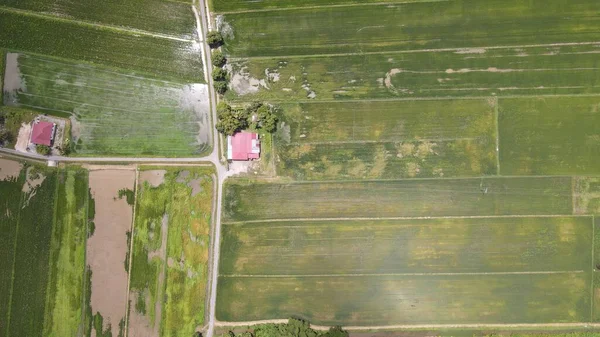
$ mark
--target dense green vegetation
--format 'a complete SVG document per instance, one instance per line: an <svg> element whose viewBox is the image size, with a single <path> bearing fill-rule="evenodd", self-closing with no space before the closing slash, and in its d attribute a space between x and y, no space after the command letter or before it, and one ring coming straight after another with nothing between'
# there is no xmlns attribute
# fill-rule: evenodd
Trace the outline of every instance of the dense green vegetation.
<svg viewBox="0 0 600 337"><path fill-rule="evenodd" d="M83 297L83 283L85 267L86 214L88 201L87 172L76 168L52 169L25 164L15 178L0 181L0 187L3 192L0 198L2 235L2 253L5 258L0 265L0 318L0 336L71 336L80 331L83 321L82 313ZM0 161L0 169L7 169L7 161Z"/></svg>
<svg viewBox="0 0 600 337"><path fill-rule="evenodd" d="M434 179L419 179L355 182L291 183L246 183L242 180L228 181L224 187L223 214L223 222L274 219L331 218L398 217L410 217L478 215L572 215L572 179L568 177L517 177L510 178ZM276 207L272 205L285 205L285 207Z"/></svg>
<svg viewBox="0 0 600 337"><path fill-rule="evenodd" d="M279 324L267 323L269 324L260 324L252 327L252 330L241 334L236 334L230 331L230 332L221 336L222 337L292 337L347 337L350 335L340 327L333 327L325 332L312 329L307 321L293 318L290 318L287 323Z"/></svg>
<svg viewBox="0 0 600 337"><path fill-rule="evenodd" d="M4 0L1 5L27 11L32 14L39 14L55 16L59 18L66 18L74 23L83 22L88 22L119 27L126 27L135 30L149 31L156 33L190 39L194 37L195 23L192 10L189 5L172 1L151 0L147 1L105 1L101 2L91 1L84 2L80 1L40 0Z"/></svg>
<svg viewBox="0 0 600 337"><path fill-rule="evenodd" d="M25 16L0 9L0 47L12 50L79 60L86 62L125 69L129 72L135 72L139 75L148 75L164 79L171 79L179 81L188 81L203 82L202 67L201 59L191 43L130 33L117 32L113 30L87 26L32 16Z"/></svg>
<svg viewBox="0 0 600 337"><path fill-rule="evenodd" d="M142 181L139 188L136 212L132 263L131 288L134 300L130 309L148 318L152 325L160 327L161 336L191 336L197 327L203 324L206 290L209 235L212 213L213 182L210 170L194 168L168 168L163 181L158 187ZM162 317L158 317L155 309L157 302L162 308Z"/></svg>
<svg viewBox="0 0 600 337"><path fill-rule="evenodd" d="M280 114L280 109L275 106L259 102L254 102L245 107L238 107L234 108L224 102L220 102L217 106L217 112L218 120L216 124L216 129L221 133L227 135L231 135L248 128L254 131L262 131L268 133L272 133L276 130L278 119L277 115Z"/></svg>
<svg viewBox="0 0 600 337"><path fill-rule="evenodd" d="M600 97L572 97L566 98L544 97L537 98L501 99L499 103L500 155L501 170L503 174L535 175L544 174L563 175L576 174L600 174Z"/></svg>
<svg viewBox="0 0 600 337"><path fill-rule="evenodd" d="M208 108L198 102L201 88L195 85L187 85L132 76L126 72L118 72L102 67L83 66L77 63L21 54L19 58L19 69L26 84L24 90L17 93L17 102L20 106L43 109L43 111L64 116L72 116L73 155L117 155L180 156L199 155L209 152L208 126L201 126L207 130L201 130L200 122L203 114L208 114Z"/></svg>
<svg viewBox="0 0 600 337"><path fill-rule="evenodd" d="M568 6L562 1L526 2L519 0L501 0L486 1L457 0L438 2L400 3L391 6L384 4L378 5L300 9L292 11L273 11L231 14L224 15L224 24L233 34L226 34L223 27L226 50L234 57L257 56L309 55L315 54L377 52L421 49L475 47L597 41L600 36L600 17L588 15L600 11L600 2L585 0L571 1Z"/></svg>
<svg viewBox="0 0 600 337"><path fill-rule="evenodd" d="M51 245L49 291L44 328L44 336L75 336L80 331L83 320L83 288L86 264L85 255L87 234L88 206L88 174L86 170L74 168L68 168L58 173L59 182L56 203L56 214L52 236Z"/></svg>

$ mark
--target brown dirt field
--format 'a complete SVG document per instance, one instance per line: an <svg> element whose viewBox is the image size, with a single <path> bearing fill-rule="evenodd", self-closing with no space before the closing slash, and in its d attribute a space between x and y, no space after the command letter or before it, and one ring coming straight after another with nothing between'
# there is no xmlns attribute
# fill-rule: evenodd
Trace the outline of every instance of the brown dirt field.
<svg viewBox="0 0 600 337"><path fill-rule="evenodd" d="M141 171L140 174L140 179L143 184L143 182L147 182L153 187L157 187L161 185L164 181L164 177L166 173L166 170L151 170L147 171Z"/></svg>
<svg viewBox="0 0 600 337"><path fill-rule="evenodd" d="M15 149L18 151L23 152L27 152L28 147L32 128L31 123L22 123L21 127L19 130L16 144L15 145Z"/></svg>
<svg viewBox="0 0 600 337"><path fill-rule="evenodd" d="M126 200L117 198L119 190L125 188L133 189L136 172L123 170L100 170L96 171L90 171L89 178L90 189L95 202L95 233L87 242L87 263L92 271L91 285L92 289L91 300L92 313L98 312L104 317L105 329L110 323L113 336L117 336L119 331L119 322L124 319L127 308L126 300L128 276L124 267L124 263L128 247L126 232L131 229L132 217L132 207L127 204Z"/></svg>
<svg viewBox="0 0 600 337"><path fill-rule="evenodd" d="M20 172L22 168L22 164L16 161L11 160L2 158L0 158L0 180L5 180L18 177Z"/></svg>

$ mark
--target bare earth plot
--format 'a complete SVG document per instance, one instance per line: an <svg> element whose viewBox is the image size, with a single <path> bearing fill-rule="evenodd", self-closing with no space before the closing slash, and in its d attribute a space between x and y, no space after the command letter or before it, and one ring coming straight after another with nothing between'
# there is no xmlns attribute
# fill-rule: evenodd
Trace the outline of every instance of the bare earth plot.
<svg viewBox="0 0 600 337"><path fill-rule="evenodd" d="M43 57L19 54L17 62L7 71L17 83L5 88L5 103L34 109L71 118L74 155L92 156L96 155L147 156L187 156L207 154L211 149L210 138L208 95L206 84L185 84L140 77L125 71L118 71L108 68L91 66Z"/></svg>
<svg viewBox="0 0 600 337"><path fill-rule="evenodd" d="M190 336L203 325L208 273L207 269L209 237L213 205L213 176L210 170L202 168L176 168L171 167L163 169L155 168L140 171L134 230L131 273L128 335L144 337L159 336Z"/></svg>
<svg viewBox="0 0 600 337"><path fill-rule="evenodd" d="M128 278L125 263L129 245L127 233L131 230L131 226L133 214L132 205L128 205L126 198L118 198L119 190L124 189L134 190L135 170L98 170L89 172L91 195L95 203L94 232L87 242L87 263L91 272L91 299L90 303L91 311L94 316L94 329L91 336L105 335L107 330L111 331L113 336L117 336L122 329L127 308L127 288Z"/></svg>

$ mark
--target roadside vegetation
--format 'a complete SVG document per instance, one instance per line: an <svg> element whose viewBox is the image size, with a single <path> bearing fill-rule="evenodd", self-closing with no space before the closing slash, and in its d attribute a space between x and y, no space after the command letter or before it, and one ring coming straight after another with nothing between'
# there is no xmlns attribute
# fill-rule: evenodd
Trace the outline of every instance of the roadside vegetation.
<svg viewBox="0 0 600 337"><path fill-rule="evenodd" d="M221 335L221 337L349 337L348 331L344 331L340 326L332 327L327 331L323 331L315 330L310 327L310 323L304 320L294 318L290 318L287 323L274 324L272 323L255 325L248 331L241 333L235 333L231 331L225 334Z"/></svg>
<svg viewBox="0 0 600 337"><path fill-rule="evenodd" d="M235 108L224 102L220 102L217 107L217 112L218 120L215 126L219 132L226 135L232 135L240 131L247 129L254 131L262 131L266 133L272 133L276 131L279 111L279 107L259 102L253 102L244 107Z"/></svg>

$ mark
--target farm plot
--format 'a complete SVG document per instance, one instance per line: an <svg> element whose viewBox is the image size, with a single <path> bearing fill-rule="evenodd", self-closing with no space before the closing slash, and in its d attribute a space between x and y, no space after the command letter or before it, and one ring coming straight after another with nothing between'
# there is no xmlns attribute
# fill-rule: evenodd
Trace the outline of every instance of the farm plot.
<svg viewBox="0 0 600 337"><path fill-rule="evenodd" d="M465 0L411 3L300 9L292 11L266 11L223 15L220 19L221 30L227 34L226 49L233 57L257 56L308 55L317 54L378 52L402 50L541 44L567 42L571 43L597 41L600 36L600 18L589 14L600 11L600 4L596 1L569 1L567 6L567 1L525 2L518 0L477 2Z"/></svg>
<svg viewBox="0 0 600 337"><path fill-rule="evenodd" d="M4 0L1 5L22 10L32 15L42 15L53 16L76 23L85 22L122 27L127 27L134 30L147 31L176 37L184 39L193 39L196 25L190 4L168 1L155 0L145 1L107 1L101 2L89 1L85 2L66 0L28 0L24 1L18 0Z"/></svg>
<svg viewBox="0 0 600 337"><path fill-rule="evenodd" d="M340 324L355 326L364 326L402 324L531 323L566 322L590 322L590 272L573 272L551 274L524 274L440 275L376 276L254 277L220 277L217 310L217 319L224 321L243 321L289 317L301 317L317 324L329 325Z"/></svg>
<svg viewBox="0 0 600 337"><path fill-rule="evenodd" d="M501 99L499 105L500 153L501 170L503 174L600 174L600 99L596 97L543 97L539 98L527 98Z"/></svg>
<svg viewBox="0 0 600 337"><path fill-rule="evenodd" d="M279 157L277 164L278 173L304 180L356 178L392 178L462 176L492 174L497 173L495 121L496 99L482 99L481 100L423 101L367 102L283 105L282 110L286 112L283 120L285 124L280 130L277 152Z"/></svg>
<svg viewBox="0 0 600 337"><path fill-rule="evenodd" d="M232 100L264 99L273 101L392 98L484 96L572 94L599 93L597 55L600 51L598 43L570 45L527 46L506 48L459 48L451 50L411 52L388 52L384 53L319 57L273 57L230 60L232 76L231 89L226 96Z"/></svg>
<svg viewBox="0 0 600 337"><path fill-rule="evenodd" d="M213 182L212 172L206 169L186 168L170 168L163 170L153 169L140 172L140 184L138 193L133 241L130 295L129 336L191 336L203 323L206 292L209 233L212 214Z"/></svg>
<svg viewBox="0 0 600 337"><path fill-rule="evenodd" d="M11 92L5 92L5 103L32 108L53 114L71 117L73 142L72 146L76 155L90 156L104 154L121 155L180 156L201 155L210 151L210 130L207 86L202 84L193 84L189 85L140 77L123 72L118 72L105 68L86 66L81 64L35 56L19 54L18 61L11 65L7 65L7 72L20 77L20 85L13 86Z"/></svg>
<svg viewBox="0 0 600 337"><path fill-rule="evenodd" d="M589 270L592 263L591 249L592 243L592 217L534 217L528 218L429 219L298 221L252 223L224 226L221 252L220 275L233 277L252 275L277 276L368 274L381 275L399 273L509 273L578 270Z"/></svg>
<svg viewBox="0 0 600 337"><path fill-rule="evenodd" d="M118 32L114 30L88 26L33 16L25 16L0 8L0 47L15 51L34 53L64 58L80 60L86 62L127 69L140 75L183 80L198 82L204 82L201 59L198 54L200 45L194 42L179 41L131 33Z"/></svg>
<svg viewBox="0 0 600 337"><path fill-rule="evenodd" d="M0 158L0 224L2 231L0 247L3 259L0 264L0 336L74 336L83 329L84 320L82 307L84 290L85 249L88 193L86 172L76 168L50 169Z"/></svg>
<svg viewBox="0 0 600 337"><path fill-rule="evenodd" d="M504 177L499 178L445 179L418 179L379 181L351 182L295 183L262 183L240 180L228 181L224 187L223 206L223 222L253 221L271 219L299 219L340 218L392 217L469 216L502 215L573 215L572 177ZM273 207L273 205L285 205L285 207Z"/></svg>
<svg viewBox="0 0 600 337"><path fill-rule="evenodd" d="M397 2L397 0L304 0L300 2L293 0L271 0L257 1L235 0L213 0L208 2L212 5L213 10L217 12L240 11L272 9L287 9L292 8L314 6L316 5L321 6L365 4L374 3L393 2ZM409 2L425 2L431 0L412 0Z"/></svg>
<svg viewBox="0 0 600 337"><path fill-rule="evenodd" d="M94 200L94 232L87 241L87 249L86 261L91 274L91 293L88 311L93 317L94 336L105 336L110 333L114 336L122 335L124 327L124 321L127 308L127 291L128 277L125 263L129 246L128 237L131 227L133 214L132 208L127 199L119 197L119 191L134 190L135 170L95 170L89 172L89 183L91 195Z"/></svg>

